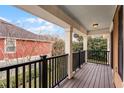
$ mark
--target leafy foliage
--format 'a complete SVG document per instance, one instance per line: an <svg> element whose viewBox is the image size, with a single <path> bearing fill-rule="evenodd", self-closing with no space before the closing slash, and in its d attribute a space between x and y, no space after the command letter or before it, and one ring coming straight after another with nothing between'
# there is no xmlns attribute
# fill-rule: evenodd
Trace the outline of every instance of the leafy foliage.
<svg viewBox="0 0 124 93"><path fill-rule="evenodd" d="M79 43L80 42L74 42L73 40L73 52L76 52L80 50L83 50L83 42Z"/></svg>
<svg viewBox="0 0 124 93"><path fill-rule="evenodd" d="M89 37L88 40L88 50L92 50L101 51L106 51L107 49L107 39L101 38L103 37L97 38L93 38Z"/></svg>
<svg viewBox="0 0 124 93"><path fill-rule="evenodd" d="M101 37L97 38L93 38L89 37L88 40L88 50L91 50L89 51L88 52L88 61L91 62L89 61L94 62L105 64L106 63L107 51L107 39L105 39Z"/></svg>
<svg viewBox="0 0 124 93"><path fill-rule="evenodd" d="M77 52L79 50L83 50L83 37L78 35L77 33L75 39L76 37L76 41L73 41L72 45L73 49L73 52ZM74 36L75 36L75 35L74 34Z"/></svg>
<svg viewBox="0 0 124 93"><path fill-rule="evenodd" d="M54 41L52 48L52 56L54 56L61 55L65 53L65 44L64 40L57 38L55 38Z"/></svg>

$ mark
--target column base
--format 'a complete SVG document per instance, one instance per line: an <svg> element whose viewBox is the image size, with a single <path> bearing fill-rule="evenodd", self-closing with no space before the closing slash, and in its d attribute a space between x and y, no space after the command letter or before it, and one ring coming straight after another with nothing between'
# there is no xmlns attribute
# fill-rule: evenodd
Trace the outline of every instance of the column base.
<svg viewBox="0 0 124 93"><path fill-rule="evenodd" d="M68 79L72 79L74 75L73 71L70 75L68 75L67 79L68 77Z"/></svg>

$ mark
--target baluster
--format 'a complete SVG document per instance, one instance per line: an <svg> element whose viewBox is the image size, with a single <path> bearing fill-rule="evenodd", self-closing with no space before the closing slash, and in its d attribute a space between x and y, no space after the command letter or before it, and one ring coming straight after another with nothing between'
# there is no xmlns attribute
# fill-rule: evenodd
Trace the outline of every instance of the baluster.
<svg viewBox="0 0 124 93"><path fill-rule="evenodd" d="M49 87L51 87L51 58L49 61Z"/></svg>
<svg viewBox="0 0 124 93"><path fill-rule="evenodd" d="M60 69L61 71L60 66L60 58L58 58L58 81L60 81L60 72L61 74Z"/></svg>
<svg viewBox="0 0 124 93"><path fill-rule="evenodd" d="M36 70L37 67L35 62L34 65L34 88L38 87L37 86L37 81L36 83L37 79L37 68Z"/></svg>
<svg viewBox="0 0 124 93"><path fill-rule="evenodd" d="M79 55L78 58L79 58L79 62L78 67L80 68L81 63L80 56L80 49L78 55Z"/></svg>
<svg viewBox="0 0 124 93"><path fill-rule="evenodd" d="M6 73L6 77L7 75L6 79L7 81L6 80L7 86L8 89L10 86L10 70L8 69Z"/></svg>
<svg viewBox="0 0 124 93"><path fill-rule="evenodd" d="M53 58L53 78L54 76L53 81L53 85L55 85L55 58Z"/></svg>
<svg viewBox="0 0 124 93"><path fill-rule="evenodd" d="M23 88L25 88L25 66L23 66Z"/></svg>
<svg viewBox="0 0 124 93"><path fill-rule="evenodd" d="M31 64L29 64L29 88L31 88L31 78L32 80L31 75Z"/></svg>
<svg viewBox="0 0 124 93"><path fill-rule="evenodd" d="M57 70L56 63L56 57L55 60L55 85L56 83L56 68Z"/></svg>
<svg viewBox="0 0 124 93"><path fill-rule="evenodd" d="M47 74L48 71L47 66L47 61L46 57L48 56L44 55L46 56L43 56L42 69L42 86L43 88L47 88L47 82L48 84L47 79L48 81Z"/></svg>
<svg viewBox="0 0 124 93"><path fill-rule="evenodd" d="M58 78L59 76L59 65L58 67L59 60L58 59L60 58L57 58L57 84L59 80Z"/></svg>
<svg viewBox="0 0 124 93"><path fill-rule="evenodd" d="M41 83L44 83L40 81L42 81L41 78L41 62L39 62L39 88L41 88Z"/></svg>
<svg viewBox="0 0 124 93"><path fill-rule="evenodd" d="M53 58L52 60L52 86L53 88L54 78L54 69Z"/></svg>
<svg viewBox="0 0 124 93"><path fill-rule="evenodd" d="M16 67L15 70L15 78L16 84L16 88L18 88L18 67Z"/></svg>

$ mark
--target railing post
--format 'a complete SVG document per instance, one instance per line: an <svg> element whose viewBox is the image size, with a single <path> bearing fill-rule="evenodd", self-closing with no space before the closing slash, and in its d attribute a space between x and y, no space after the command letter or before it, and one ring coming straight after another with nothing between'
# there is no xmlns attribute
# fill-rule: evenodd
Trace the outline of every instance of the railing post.
<svg viewBox="0 0 124 93"><path fill-rule="evenodd" d="M46 58L47 56L46 55L41 57L43 61L42 66L42 86L43 88L47 88L47 80L48 82L47 77L47 71L48 73L47 68L47 59Z"/></svg>
<svg viewBox="0 0 124 93"><path fill-rule="evenodd" d="M84 50L84 64L86 61L86 50ZM88 59L88 49L87 51L87 61Z"/></svg>
<svg viewBox="0 0 124 93"><path fill-rule="evenodd" d="M87 48L88 36L86 35L87 36L83 36L83 49L85 52L85 62L87 62L87 57L88 59L87 54Z"/></svg>
<svg viewBox="0 0 124 93"><path fill-rule="evenodd" d="M106 66L108 63L108 54L106 50Z"/></svg>
<svg viewBox="0 0 124 93"><path fill-rule="evenodd" d="M78 51L79 53L79 62L78 67L81 68L80 66L81 64L80 54L80 50Z"/></svg>

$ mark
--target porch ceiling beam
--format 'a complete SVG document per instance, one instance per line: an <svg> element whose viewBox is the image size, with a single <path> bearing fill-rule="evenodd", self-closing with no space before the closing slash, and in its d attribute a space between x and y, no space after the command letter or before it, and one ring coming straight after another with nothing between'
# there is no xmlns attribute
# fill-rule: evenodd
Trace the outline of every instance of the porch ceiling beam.
<svg viewBox="0 0 124 93"><path fill-rule="evenodd" d="M66 28L66 26L70 26L69 25L75 28L85 34L87 34L86 28L85 30L84 27L77 22L75 22L77 21L73 19L69 16L57 6L55 5L29 5L31 6L27 5L16 5L16 7L20 8L30 13L32 13L32 14L44 19L51 22L63 27Z"/></svg>
<svg viewBox="0 0 124 93"><path fill-rule="evenodd" d="M57 6L55 5L50 5L52 6L48 5L39 5L40 7L49 12L55 16L59 18L65 22L69 24L78 30L84 33L85 34L87 34L86 28L85 30L84 27L74 20L63 11Z"/></svg>
<svg viewBox="0 0 124 93"><path fill-rule="evenodd" d="M47 11L43 9L37 5L16 5L14 6L23 10L36 16L43 19L55 24L60 26L64 28L69 27L69 25L65 22L53 15Z"/></svg>
<svg viewBox="0 0 124 93"><path fill-rule="evenodd" d="M88 34L86 35L101 35L110 34L112 32L108 31L90 31L86 33Z"/></svg>

